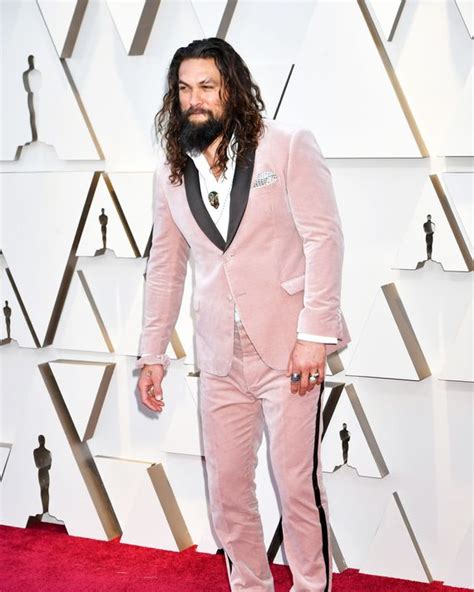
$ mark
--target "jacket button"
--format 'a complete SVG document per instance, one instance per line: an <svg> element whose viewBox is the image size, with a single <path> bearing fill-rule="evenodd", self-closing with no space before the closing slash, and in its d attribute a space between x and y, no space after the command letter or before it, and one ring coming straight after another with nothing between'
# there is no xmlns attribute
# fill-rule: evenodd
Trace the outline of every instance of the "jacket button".
<svg viewBox="0 0 474 592"><path fill-rule="evenodd" d="M233 295L229 294L228 293L227 298L229 301L232 301L232 296Z"/></svg>

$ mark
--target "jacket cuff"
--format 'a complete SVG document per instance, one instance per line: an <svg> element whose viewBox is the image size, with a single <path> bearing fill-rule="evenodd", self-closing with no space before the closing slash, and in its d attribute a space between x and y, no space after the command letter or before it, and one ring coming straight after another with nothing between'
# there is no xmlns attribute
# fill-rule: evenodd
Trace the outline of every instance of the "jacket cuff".
<svg viewBox="0 0 474 592"><path fill-rule="evenodd" d="M147 354L140 357L135 363L135 368L142 368L146 365L161 364L165 371L169 367L170 363L170 357L166 354L158 354L160 355L152 354Z"/></svg>

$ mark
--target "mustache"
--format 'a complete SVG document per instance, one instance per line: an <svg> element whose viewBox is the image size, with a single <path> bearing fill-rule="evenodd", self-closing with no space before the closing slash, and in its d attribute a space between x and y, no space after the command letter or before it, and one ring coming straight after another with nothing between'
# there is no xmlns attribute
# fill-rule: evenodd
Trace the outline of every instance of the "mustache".
<svg viewBox="0 0 474 592"><path fill-rule="evenodd" d="M186 118L193 114L207 114L208 116L212 116L212 112L210 110L201 108L190 108L183 113Z"/></svg>

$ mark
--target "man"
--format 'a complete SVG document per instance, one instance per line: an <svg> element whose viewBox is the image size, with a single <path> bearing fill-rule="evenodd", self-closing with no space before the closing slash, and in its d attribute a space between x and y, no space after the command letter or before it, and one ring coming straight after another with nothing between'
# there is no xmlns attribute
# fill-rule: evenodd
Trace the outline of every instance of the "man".
<svg viewBox="0 0 474 592"><path fill-rule="evenodd" d="M321 434L321 396L327 354L350 341L339 309L343 240L329 171L312 134L262 119L263 101L245 63L227 42L216 38L195 41L175 52L168 74L168 90L156 119L157 132L163 139L167 162L156 169L154 185L154 231L147 271L143 329L137 366L143 369L138 383L142 401L148 408L160 412L164 406L161 382L169 361L165 351L178 316L189 254L194 257L195 285L192 304L196 314L196 345L200 379L200 408L212 518L217 535L231 561L230 581L232 590L273 591L255 493L254 471L264 423L268 426L271 459L281 501L284 542L296 592L329 592L331 585L331 561L327 501L321 478L320 446Z"/></svg>

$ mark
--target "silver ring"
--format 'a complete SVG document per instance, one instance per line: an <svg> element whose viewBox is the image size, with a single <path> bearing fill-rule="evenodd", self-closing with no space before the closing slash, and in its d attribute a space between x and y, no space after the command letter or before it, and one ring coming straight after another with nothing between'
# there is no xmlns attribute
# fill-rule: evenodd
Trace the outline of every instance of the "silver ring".
<svg viewBox="0 0 474 592"><path fill-rule="evenodd" d="M316 383L319 375L318 373L310 373L309 375L309 379L308 379L310 383Z"/></svg>
<svg viewBox="0 0 474 592"><path fill-rule="evenodd" d="M290 379L290 380L292 383L296 383L300 381L301 379L301 374L299 373L292 373Z"/></svg>

